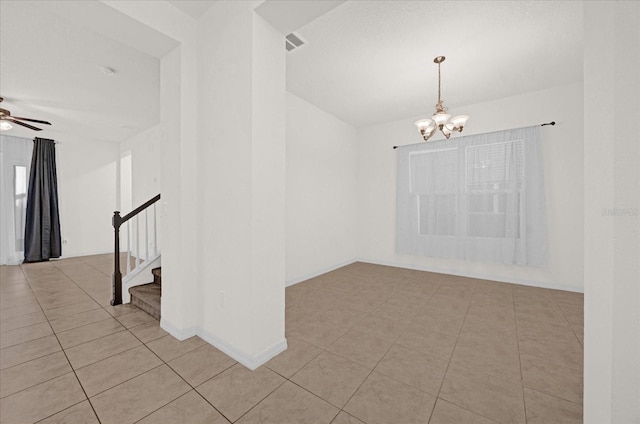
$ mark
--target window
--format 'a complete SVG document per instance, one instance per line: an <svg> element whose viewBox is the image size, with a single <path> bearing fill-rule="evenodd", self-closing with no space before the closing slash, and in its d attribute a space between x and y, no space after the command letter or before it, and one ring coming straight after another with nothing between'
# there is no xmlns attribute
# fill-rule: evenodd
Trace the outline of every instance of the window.
<svg viewBox="0 0 640 424"><path fill-rule="evenodd" d="M543 265L547 262L546 214L540 145L539 128L524 128L401 147L398 151L397 225L397 252L402 253L439 257L533 265Z"/></svg>
<svg viewBox="0 0 640 424"><path fill-rule="evenodd" d="M15 250L18 252L24 251L25 218L26 214L27 192L27 175L25 166L14 165L14 218L15 240Z"/></svg>
<svg viewBox="0 0 640 424"><path fill-rule="evenodd" d="M465 147L466 174L467 236L477 237L520 238L520 191L523 187L524 177L524 157L523 140L514 141L484 145Z"/></svg>

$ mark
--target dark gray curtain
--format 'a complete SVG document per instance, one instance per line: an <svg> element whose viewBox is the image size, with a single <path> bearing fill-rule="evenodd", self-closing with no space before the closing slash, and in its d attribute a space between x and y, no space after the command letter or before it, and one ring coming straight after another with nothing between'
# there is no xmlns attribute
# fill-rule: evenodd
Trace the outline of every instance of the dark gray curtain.
<svg viewBox="0 0 640 424"><path fill-rule="evenodd" d="M45 261L51 258L61 257L61 243L58 202L55 148L54 140L35 138L31 166L27 199L25 229L25 262L32 262Z"/></svg>

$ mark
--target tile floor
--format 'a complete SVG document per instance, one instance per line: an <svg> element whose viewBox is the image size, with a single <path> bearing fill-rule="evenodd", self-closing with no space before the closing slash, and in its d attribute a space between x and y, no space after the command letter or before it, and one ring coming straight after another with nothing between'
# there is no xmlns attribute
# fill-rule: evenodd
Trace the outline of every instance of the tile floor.
<svg viewBox="0 0 640 424"><path fill-rule="evenodd" d="M289 349L253 373L196 337L180 342L162 330L155 319L129 305L109 307L111 260L106 254L30 265L0 267L1 320L0 349L0 423L230 423L436 424L507 423L582 423L583 295L360 263L356 263L286 289L286 332Z"/></svg>

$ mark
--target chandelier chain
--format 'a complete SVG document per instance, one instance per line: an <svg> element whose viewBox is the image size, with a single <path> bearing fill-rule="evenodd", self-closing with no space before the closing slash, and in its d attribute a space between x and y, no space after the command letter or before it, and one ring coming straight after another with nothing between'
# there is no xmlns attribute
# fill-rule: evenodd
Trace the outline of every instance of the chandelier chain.
<svg viewBox="0 0 640 424"><path fill-rule="evenodd" d="M441 65L442 64L438 63L438 102L440 105L441 101L441 73L440 69Z"/></svg>

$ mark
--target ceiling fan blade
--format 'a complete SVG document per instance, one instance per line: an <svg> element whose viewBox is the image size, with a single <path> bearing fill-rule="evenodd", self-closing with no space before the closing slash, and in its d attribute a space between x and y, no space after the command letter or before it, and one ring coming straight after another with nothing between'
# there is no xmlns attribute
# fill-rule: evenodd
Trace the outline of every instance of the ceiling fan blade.
<svg viewBox="0 0 640 424"><path fill-rule="evenodd" d="M14 117L6 117L3 119L8 120L9 120L14 123L25 127L36 131L42 131L42 129L30 125L19 121L14 119L12 118Z"/></svg>
<svg viewBox="0 0 640 424"><path fill-rule="evenodd" d="M49 125L53 125L50 122L46 121L38 120L27 118L12 116L13 119L24 121L37 123Z"/></svg>

